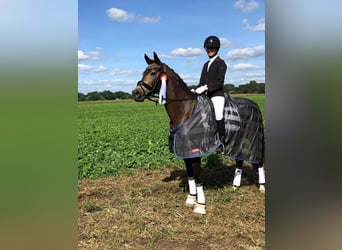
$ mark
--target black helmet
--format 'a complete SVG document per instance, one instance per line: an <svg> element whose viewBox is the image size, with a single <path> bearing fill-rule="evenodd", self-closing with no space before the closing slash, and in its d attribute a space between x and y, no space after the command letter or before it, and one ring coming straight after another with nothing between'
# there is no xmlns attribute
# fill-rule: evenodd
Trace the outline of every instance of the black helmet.
<svg viewBox="0 0 342 250"><path fill-rule="evenodd" d="M204 42L204 48L215 48L219 49L220 47L220 41L218 37L214 36L210 36L206 38Z"/></svg>

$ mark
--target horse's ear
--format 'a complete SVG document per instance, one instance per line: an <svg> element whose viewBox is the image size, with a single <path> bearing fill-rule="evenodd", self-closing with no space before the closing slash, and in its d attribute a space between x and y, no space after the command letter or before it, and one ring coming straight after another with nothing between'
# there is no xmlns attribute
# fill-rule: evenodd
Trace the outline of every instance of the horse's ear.
<svg viewBox="0 0 342 250"><path fill-rule="evenodd" d="M153 63L154 61L147 56L148 55L144 54L145 61L146 61L148 65Z"/></svg>
<svg viewBox="0 0 342 250"><path fill-rule="evenodd" d="M154 61L159 65L161 65L162 64L157 54L155 53L157 52L153 52L154 57Z"/></svg>

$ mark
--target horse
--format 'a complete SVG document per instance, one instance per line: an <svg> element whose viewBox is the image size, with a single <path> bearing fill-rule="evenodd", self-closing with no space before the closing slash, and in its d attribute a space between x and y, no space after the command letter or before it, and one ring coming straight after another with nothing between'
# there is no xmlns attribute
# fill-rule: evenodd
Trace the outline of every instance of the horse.
<svg viewBox="0 0 342 250"><path fill-rule="evenodd" d="M206 214L206 205L201 176L201 158L203 155L200 148L191 149L190 155L181 155L182 153L177 153L174 145L176 142L174 137L181 126L191 120L195 113L198 113L198 104L206 100L205 95L201 95L201 99L194 93L190 89L178 74L166 64L161 62L157 54L153 51L153 60L144 54L145 61L148 65L143 74L142 78L132 91L135 101L142 102L146 99L157 102L153 97L159 94L159 103L165 104L165 108L170 121L169 144L171 152L175 153L176 157L182 158L185 164L189 187L185 203L188 206L194 207L193 212L200 214ZM261 113L258 106L252 101L246 98L238 97L233 98L226 94L226 102L230 101L234 106L226 107L228 116L225 116L226 136L230 134L233 139L225 138L224 147L225 155L235 160L236 165L233 182L234 191L240 186L241 180L243 160L248 161L252 163L259 176L259 190L265 193L265 176L263 164L264 152L264 135L262 123ZM243 156L242 152L246 145L245 140L239 140L239 134L235 131L246 129L233 123L237 121L241 121L241 119L261 120L261 124L258 128L260 149L258 149L259 154L257 158L253 156L248 158ZM218 133L215 122L211 122L213 116L209 114L205 114L201 116L209 117L209 123L206 119L206 127L213 127L215 131L210 130L205 132L209 135L209 148L214 149L220 147L221 143L217 144ZM243 115L239 115L239 106L253 111L248 111L248 117L244 119ZM188 141L188 137L182 138L177 143L182 145L181 148L186 148ZM205 122L200 120L194 121L197 125ZM206 150L206 156L214 152ZM207 106L212 107L210 101L207 101ZM253 141L257 134L252 133ZM185 137L191 129L185 131ZM194 140L201 145L201 142ZM231 150L238 147L238 150ZM227 131L228 127L232 131ZM207 110L201 113L208 112Z"/></svg>

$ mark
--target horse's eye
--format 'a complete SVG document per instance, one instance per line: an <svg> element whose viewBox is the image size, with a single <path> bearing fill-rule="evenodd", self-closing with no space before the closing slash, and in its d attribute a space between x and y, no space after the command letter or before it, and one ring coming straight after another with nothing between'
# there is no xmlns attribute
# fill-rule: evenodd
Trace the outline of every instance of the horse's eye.
<svg viewBox="0 0 342 250"><path fill-rule="evenodd" d="M158 73L156 72L151 72L151 75L154 76Z"/></svg>

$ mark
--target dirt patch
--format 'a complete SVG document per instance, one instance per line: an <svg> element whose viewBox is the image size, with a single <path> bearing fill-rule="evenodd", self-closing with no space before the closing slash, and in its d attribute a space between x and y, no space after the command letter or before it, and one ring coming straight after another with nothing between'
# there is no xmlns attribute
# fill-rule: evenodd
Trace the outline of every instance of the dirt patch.
<svg viewBox="0 0 342 250"><path fill-rule="evenodd" d="M265 249L265 198L255 184L256 176L255 171L245 166L241 189L234 192L231 187L234 170L231 166L212 169L203 169L203 180L206 185L205 192L207 204L207 215L200 215L193 213L191 208L185 206L186 193L184 193L186 180L186 172L182 169L168 169L156 171L139 171L137 176L129 177L125 176L91 180L80 180L78 185L79 189L78 201L79 205L79 238L78 249L183 249Z"/></svg>

